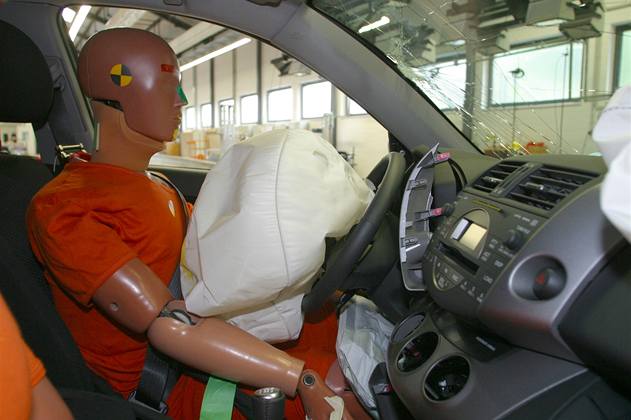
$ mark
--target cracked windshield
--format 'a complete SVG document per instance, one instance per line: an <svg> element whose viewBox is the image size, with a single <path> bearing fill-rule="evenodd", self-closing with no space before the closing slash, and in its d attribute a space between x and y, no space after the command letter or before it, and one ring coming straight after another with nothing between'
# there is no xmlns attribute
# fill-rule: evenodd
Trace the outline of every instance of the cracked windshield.
<svg viewBox="0 0 631 420"><path fill-rule="evenodd" d="M467 1L421 0L314 0L313 6L377 49L426 95L463 134L486 154L501 157L522 154L548 153L589 154L598 152L591 138L591 130L616 88L631 83L631 0L592 1L586 0L471 0Z"/></svg>

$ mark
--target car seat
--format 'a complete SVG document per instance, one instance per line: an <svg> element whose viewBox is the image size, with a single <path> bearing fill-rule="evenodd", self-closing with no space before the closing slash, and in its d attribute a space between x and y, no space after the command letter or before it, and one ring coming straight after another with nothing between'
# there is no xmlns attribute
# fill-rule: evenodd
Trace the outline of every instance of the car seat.
<svg viewBox="0 0 631 420"><path fill-rule="evenodd" d="M112 390L110 386L87 367L71 335L55 309L49 289L42 272L31 251L26 230L25 213L32 197L53 175L42 162L29 157L0 154L0 220L0 290L17 320L25 340L45 365L48 377L57 388L77 419L132 419L163 420L167 417L127 401ZM45 59L37 47L25 33L7 22L0 20L0 122L31 122L36 130L46 124L53 103L54 91L51 76Z"/></svg>

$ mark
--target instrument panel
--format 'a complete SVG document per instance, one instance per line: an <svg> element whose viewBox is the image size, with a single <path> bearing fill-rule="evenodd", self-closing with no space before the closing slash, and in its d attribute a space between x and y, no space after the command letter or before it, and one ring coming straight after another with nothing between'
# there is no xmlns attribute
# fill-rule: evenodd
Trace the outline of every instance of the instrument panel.
<svg viewBox="0 0 631 420"><path fill-rule="evenodd" d="M497 162L479 174L448 203L437 203L430 186L436 179L432 169L437 163L435 148L416 163L406 184L400 216L399 245L403 285L411 292L422 292L407 317L396 326L389 345L386 364L389 378L397 394L415 418L502 418L534 398L544 389L554 389L558 384L597 380L562 338L558 328L565 314L594 277L623 246L624 240L603 214L599 207L600 182L606 169L599 158L584 156L525 156ZM488 398L500 394L502 398Z"/></svg>
<svg viewBox="0 0 631 420"><path fill-rule="evenodd" d="M423 259L423 268L424 278L429 280L426 284L428 290L436 302L450 309L454 313L468 317L474 317L478 307L484 300L489 290L522 247L545 221L543 217L512 208L506 205L485 200L469 193L463 192L458 197L451 215L444 218L435 231Z"/></svg>

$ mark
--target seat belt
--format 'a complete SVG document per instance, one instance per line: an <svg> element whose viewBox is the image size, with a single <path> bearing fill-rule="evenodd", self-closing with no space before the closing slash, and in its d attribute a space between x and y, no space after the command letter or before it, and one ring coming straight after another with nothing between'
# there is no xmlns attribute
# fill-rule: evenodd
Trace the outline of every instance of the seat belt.
<svg viewBox="0 0 631 420"><path fill-rule="evenodd" d="M171 390L179 378L182 370L179 363L163 355L154 349L149 345L147 349L145 360L139 383L137 389L130 394L129 400L133 402L164 414L169 410L166 402ZM171 187L177 194L185 216L184 227L185 232L190 217L185 198L179 189L164 175L156 172L147 172L151 177L160 181ZM170 281L168 288L175 299L182 299L182 295L180 279L180 269L178 264Z"/></svg>

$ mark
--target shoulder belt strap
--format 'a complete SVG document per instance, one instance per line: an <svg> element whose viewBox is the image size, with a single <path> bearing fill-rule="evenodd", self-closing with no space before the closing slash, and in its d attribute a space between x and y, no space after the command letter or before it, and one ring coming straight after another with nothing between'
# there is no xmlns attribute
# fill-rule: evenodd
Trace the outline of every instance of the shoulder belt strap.
<svg viewBox="0 0 631 420"><path fill-rule="evenodd" d="M166 401L171 390L179 378L181 372L181 368L178 363L159 353L149 345L146 355L140 381L137 388L130 396L130 400L141 405L148 407L158 412L165 413L168 409ZM155 178L171 187L177 194L185 217L184 224L185 232L190 216L186 200L180 190L163 174L156 172L149 172L150 176ZM182 299L180 279L180 270L178 264L168 287L175 299Z"/></svg>

